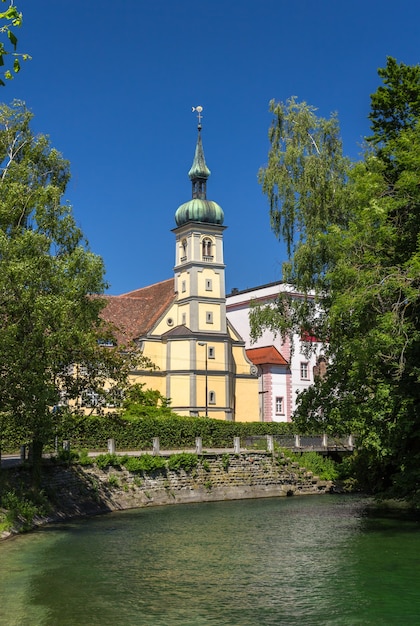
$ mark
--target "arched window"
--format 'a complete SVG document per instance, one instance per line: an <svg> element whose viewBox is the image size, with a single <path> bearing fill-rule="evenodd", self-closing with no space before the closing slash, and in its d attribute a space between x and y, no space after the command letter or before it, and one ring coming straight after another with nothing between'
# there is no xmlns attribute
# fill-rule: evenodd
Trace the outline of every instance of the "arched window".
<svg viewBox="0 0 420 626"><path fill-rule="evenodd" d="M184 238L181 243L182 247L181 256L181 261L182 261L186 260L187 256L187 239Z"/></svg>
<svg viewBox="0 0 420 626"><path fill-rule="evenodd" d="M202 253L204 260L207 256L207 258L212 258L212 242L210 238L206 237L202 240Z"/></svg>
<svg viewBox="0 0 420 626"><path fill-rule="evenodd" d="M209 396L208 398L209 404L216 404L216 395L214 391L209 391Z"/></svg>

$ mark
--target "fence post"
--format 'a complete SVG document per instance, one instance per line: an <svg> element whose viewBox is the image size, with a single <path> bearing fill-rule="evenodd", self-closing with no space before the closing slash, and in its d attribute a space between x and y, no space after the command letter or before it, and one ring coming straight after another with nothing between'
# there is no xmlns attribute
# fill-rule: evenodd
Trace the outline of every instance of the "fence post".
<svg viewBox="0 0 420 626"><path fill-rule="evenodd" d="M196 437L195 442L196 450L196 454L201 455L202 453L202 438L200 437Z"/></svg>
<svg viewBox="0 0 420 626"><path fill-rule="evenodd" d="M328 438L327 434L323 434L322 437L322 446L326 448L328 447Z"/></svg>
<svg viewBox="0 0 420 626"><path fill-rule="evenodd" d="M154 437L153 440L153 455L159 455L160 453L160 442L159 437Z"/></svg>
<svg viewBox="0 0 420 626"><path fill-rule="evenodd" d="M239 454L240 452L240 437L234 437L234 452L235 454Z"/></svg>
<svg viewBox="0 0 420 626"><path fill-rule="evenodd" d="M300 435L296 434L295 437L295 447L300 449L301 445Z"/></svg>
<svg viewBox="0 0 420 626"><path fill-rule="evenodd" d="M107 445L108 453L111 454L115 454L116 450L115 441L115 439L111 438L109 439L108 440Z"/></svg>
<svg viewBox="0 0 420 626"><path fill-rule="evenodd" d="M275 452L274 451L274 440L272 435L268 435L266 436L267 442L267 451L271 453Z"/></svg>
<svg viewBox="0 0 420 626"><path fill-rule="evenodd" d="M351 433L348 437L348 446L352 451L354 447L354 439L352 434Z"/></svg>

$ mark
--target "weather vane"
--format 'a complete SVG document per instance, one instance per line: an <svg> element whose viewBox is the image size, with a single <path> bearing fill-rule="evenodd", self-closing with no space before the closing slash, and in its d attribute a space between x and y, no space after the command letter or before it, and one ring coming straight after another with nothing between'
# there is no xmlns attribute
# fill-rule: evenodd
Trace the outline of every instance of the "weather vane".
<svg viewBox="0 0 420 626"><path fill-rule="evenodd" d="M203 116L202 115L203 107L199 105L200 106L194 107L192 107L192 112L197 112L197 116L199 124L199 127L201 127L201 120Z"/></svg>

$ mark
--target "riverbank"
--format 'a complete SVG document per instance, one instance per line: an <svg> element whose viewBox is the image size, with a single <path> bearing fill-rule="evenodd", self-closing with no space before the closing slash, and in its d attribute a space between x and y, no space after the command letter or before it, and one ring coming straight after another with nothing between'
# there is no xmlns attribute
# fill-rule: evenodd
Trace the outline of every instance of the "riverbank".
<svg viewBox="0 0 420 626"><path fill-rule="evenodd" d="M190 503L303 495L326 494L333 489L332 481L321 480L305 468L285 457L279 457L263 451L236 454L203 454L195 467L187 471L181 467L176 470L165 468L149 472L131 472L123 467L106 467L102 469L93 464L88 466L46 463L43 469L42 488L47 512L33 520L33 527L72 518L96 515L119 510L146 507ZM7 469L10 487L25 482L29 485L29 470L23 466ZM22 528L18 516L16 526L11 531L3 532L3 538L18 533Z"/></svg>

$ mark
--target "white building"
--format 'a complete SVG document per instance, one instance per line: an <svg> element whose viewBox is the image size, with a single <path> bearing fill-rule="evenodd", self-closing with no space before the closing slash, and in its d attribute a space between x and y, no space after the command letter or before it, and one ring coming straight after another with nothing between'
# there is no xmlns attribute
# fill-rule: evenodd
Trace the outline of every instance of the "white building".
<svg viewBox="0 0 420 626"><path fill-rule="evenodd" d="M293 347L289 339L283 342L281 337L265 330L262 335L256 342L252 343L250 333L249 313L252 301L261 305L274 304L280 292L288 291L291 298L301 298L301 294L294 292L291 286L280 282L276 282L243 291L234 290L227 297L226 309L228 319L232 324L245 342L246 352L248 357L258 369L259 395L259 417L261 421L291 421L293 412L295 408L297 394L312 384L314 380L314 368L325 362L322 356L321 346L314 337L302 337L295 334L292 341ZM314 353L309 358L303 349L304 344L307 340L316 343Z"/></svg>

